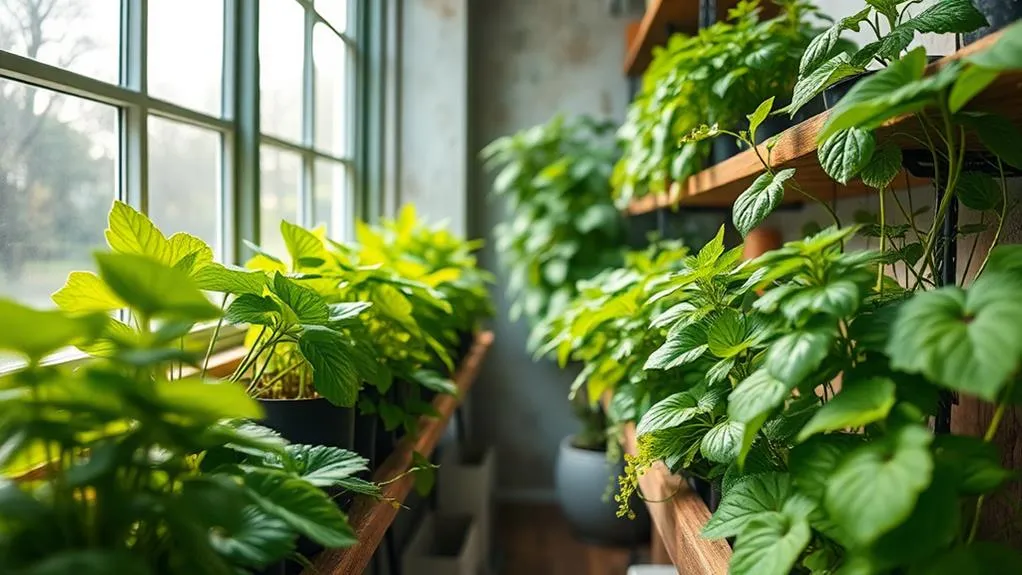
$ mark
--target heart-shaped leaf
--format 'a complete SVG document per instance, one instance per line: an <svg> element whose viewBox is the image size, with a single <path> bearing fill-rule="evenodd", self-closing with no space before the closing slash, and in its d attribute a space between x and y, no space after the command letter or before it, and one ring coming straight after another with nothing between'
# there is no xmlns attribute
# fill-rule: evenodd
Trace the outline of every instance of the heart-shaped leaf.
<svg viewBox="0 0 1022 575"><path fill-rule="evenodd" d="M824 142L818 149L820 163L826 173L841 184L846 184L859 174L862 169L867 166L872 158L876 143L872 131L859 128L850 128L836 133Z"/></svg>
<svg viewBox="0 0 1022 575"><path fill-rule="evenodd" d="M811 533L809 522L804 517L796 518L780 513L765 513L756 517L749 522L737 540L729 569L730 575L788 575L801 554L810 541Z"/></svg>
<svg viewBox="0 0 1022 575"><path fill-rule="evenodd" d="M346 407L355 406L362 381L352 361L351 344L344 336L332 330L315 326L308 326L299 337L299 348L303 356L313 368L313 381L317 392L335 405Z"/></svg>
<svg viewBox="0 0 1022 575"><path fill-rule="evenodd" d="M892 143L886 142L874 150L872 157L859 173L863 183L873 188L881 190L886 189L902 169L902 153L900 148Z"/></svg>
<svg viewBox="0 0 1022 575"><path fill-rule="evenodd" d="M782 404L794 386L786 383L769 375L766 369L762 368L753 373L737 385L728 398L728 418L743 422L751 421L756 418L768 414Z"/></svg>
<svg viewBox="0 0 1022 575"><path fill-rule="evenodd" d="M710 539L716 539L738 535L754 517L765 512L781 512L792 491L791 477L784 473L762 473L745 477L736 483L723 497L718 508L707 522L702 531L703 536Z"/></svg>
<svg viewBox="0 0 1022 575"><path fill-rule="evenodd" d="M636 430L637 437L657 431L676 427L699 414L702 410L697 407L698 401L690 392L680 392L670 396L653 405L643 416L637 425Z"/></svg>
<svg viewBox="0 0 1022 575"><path fill-rule="evenodd" d="M756 227L771 213L780 205L784 194L784 183L793 176L795 171L792 167L780 171L775 174L767 172L761 175L754 181L752 185L737 198L733 210L733 218L735 226L744 237Z"/></svg>
<svg viewBox="0 0 1022 575"><path fill-rule="evenodd" d="M712 428L703 438L701 444L701 452L709 461L720 463L729 463L737 459L741 446L742 439L744 435L744 424L740 422L731 420L725 420Z"/></svg>
<svg viewBox="0 0 1022 575"><path fill-rule="evenodd" d="M765 364L767 371L771 376L792 386L797 385L818 369L829 353L835 339L835 334L830 329L801 329L781 337L772 344L767 353Z"/></svg>

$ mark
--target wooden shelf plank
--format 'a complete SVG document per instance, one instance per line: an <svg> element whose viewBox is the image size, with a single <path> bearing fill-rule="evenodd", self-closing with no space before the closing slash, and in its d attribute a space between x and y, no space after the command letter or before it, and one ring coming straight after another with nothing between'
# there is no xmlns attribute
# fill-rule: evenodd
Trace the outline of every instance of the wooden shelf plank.
<svg viewBox="0 0 1022 575"><path fill-rule="evenodd" d="M680 183L672 183L668 193L638 198L628 206L627 212L632 215L647 213L659 208L675 206L730 207L740 194L764 171L755 151L747 150L717 165L702 171ZM875 192L857 180L847 186L838 185L822 170L817 157L817 136L829 115L825 112L795 126L782 133L773 151L772 166L779 169L796 168L796 179L806 192L827 201L858 196ZM1022 125L1022 73L1004 73L970 104L970 108L1002 114L1016 125ZM912 138L923 138L918 119L912 116L902 116L891 121L877 130L878 141L891 141L904 148L919 147ZM997 32L929 66L931 71L938 69L951 61L986 49L1001 37ZM802 203L807 200L789 186L783 201L788 204ZM909 183L913 186L929 185L928 181L909 177ZM969 141L969 148L979 149L979 142ZM761 144L758 151L766 158L765 144ZM906 175L901 173L896 181L904 182Z"/></svg>
<svg viewBox="0 0 1022 575"><path fill-rule="evenodd" d="M358 542L351 548L326 550L318 555L312 566L303 571L303 575L345 575L361 573L365 570L388 528L392 523L414 484L414 476L408 475L383 487L383 499L378 501L372 498L357 497L349 516L349 521L355 531ZM470 351L455 373L454 380L459 392L458 396L442 395L434 399L433 406L441 416L437 418L423 417L420 421L417 433L402 440L373 476L373 481L380 483L387 482L404 473L411 466L413 453L419 453L426 457L430 456L443 433L452 414L473 385L485 356L494 339L494 333L487 331L478 333Z"/></svg>
<svg viewBox="0 0 1022 575"><path fill-rule="evenodd" d="M698 30L699 14L699 0L651 0L639 25L638 30L627 47L624 70L626 76L640 76L651 63L653 47L664 45L669 37L668 26L673 26L677 31L691 34Z"/></svg>

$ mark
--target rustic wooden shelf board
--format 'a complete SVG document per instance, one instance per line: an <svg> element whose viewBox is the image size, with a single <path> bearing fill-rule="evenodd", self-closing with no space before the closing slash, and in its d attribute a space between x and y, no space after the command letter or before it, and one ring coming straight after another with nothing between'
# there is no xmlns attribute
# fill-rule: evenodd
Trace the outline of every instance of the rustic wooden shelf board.
<svg viewBox="0 0 1022 575"><path fill-rule="evenodd" d="M672 183L667 193L635 199L627 208L630 215L647 213L659 208L677 206L730 207L740 194L764 171L755 151L747 150L717 165L702 171L680 183ZM829 114L825 112L789 129L780 135L772 155L772 166L778 169L796 168L796 180L805 192L826 201L876 193L857 180L845 186L836 183L822 170L817 157L817 137ZM1004 73L970 104L969 108L1002 114L1016 125L1022 125L1022 73ZM914 138L923 138L919 120L913 116L903 116L892 120L877 130L878 142L890 141L904 148L918 148ZM997 32L931 65L932 71L952 61L988 48L1001 37ZM790 186L786 186L784 204L804 203L808 200ZM907 177L912 188L929 185L928 180ZM897 189L904 187L906 174L901 173L893 186ZM761 155L766 159L766 148L764 143L758 147ZM979 142L970 140L968 148L979 149Z"/></svg>
<svg viewBox="0 0 1022 575"><path fill-rule="evenodd" d="M627 47L624 70L626 76L640 76L651 63L653 47L664 45L669 37L668 26L674 26L678 32L693 33L698 29L699 13L699 0L651 0L639 25L638 30Z"/></svg>
<svg viewBox="0 0 1022 575"><path fill-rule="evenodd" d="M655 527L673 563L681 575L717 575L727 573L732 550L724 539L708 540L700 536L701 529L711 515L705 504L681 477L672 474L662 462L657 462L638 480ZM624 429L626 453L636 454L635 425L629 422Z"/></svg>
<svg viewBox="0 0 1022 575"><path fill-rule="evenodd" d="M346 549L326 550L318 555L312 566L303 571L303 575L346 575L363 573L389 527L398 513L400 504L404 502L414 484L414 476L408 475L383 487L383 500L379 501L366 497L357 497L349 516L349 521L355 531L358 541L354 546ZM459 392L458 396L441 395L434 400L433 406L441 416L437 418L423 417L420 421L417 433L402 440L391 454L374 474L373 481L381 483L389 481L403 474L412 465L413 452L429 457L443 433L452 414L473 385L485 356L494 339L494 333L487 331L478 333L470 351L455 373L454 380Z"/></svg>

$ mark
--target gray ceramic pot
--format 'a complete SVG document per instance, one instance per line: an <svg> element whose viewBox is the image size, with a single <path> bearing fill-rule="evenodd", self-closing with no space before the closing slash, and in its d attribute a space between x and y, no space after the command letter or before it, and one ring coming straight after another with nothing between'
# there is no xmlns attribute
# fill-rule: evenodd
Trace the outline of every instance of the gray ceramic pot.
<svg viewBox="0 0 1022 575"><path fill-rule="evenodd" d="M573 436L562 439L555 469L555 482L559 503L566 518L578 537L586 542L607 545L629 545L648 541L650 533L650 520L644 503L635 496L631 504L637 516L634 520L616 517L618 505L612 496L605 501L604 496L612 482L615 487L613 495L618 494L617 477L623 472L624 462L608 463L606 452L579 448L572 445Z"/></svg>

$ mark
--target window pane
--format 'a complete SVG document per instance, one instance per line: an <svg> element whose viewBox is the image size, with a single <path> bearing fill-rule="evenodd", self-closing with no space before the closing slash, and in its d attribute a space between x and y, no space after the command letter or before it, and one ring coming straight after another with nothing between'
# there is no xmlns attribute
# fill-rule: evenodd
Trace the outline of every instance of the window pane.
<svg viewBox="0 0 1022 575"><path fill-rule="evenodd" d="M214 131L151 116L148 121L149 141L149 215L167 236L177 232L184 232L197 236L211 245L218 256L222 253L220 237L221 174L220 169L220 134Z"/></svg>
<svg viewBox="0 0 1022 575"><path fill-rule="evenodd" d="M316 0L315 6L318 13L334 27L339 31L345 32L347 24L348 0Z"/></svg>
<svg viewBox="0 0 1022 575"><path fill-rule="evenodd" d="M260 29L259 48L260 68L261 128L263 132L294 141L300 141L302 137L302 110L304 43L304 9L294 0L260 0Z"/></svg>
<svg viewBox="0 0 1022 575"><path fill-rule="evenodd" d="M347 51L345 43L324 24L316 24L314 31L315 94L315 143L317 148L339 156L346 152L347 121Z"/></svg>
<svg viewBox="0 0 1022 575"><path fill-rule="evenodd" d="M93 268L91 253L105 244L106 215L116 194L117 168L117 112L115 108L90 101L0 79L0 171L0 294L35 305L51 307L50 294L61 287L69 271Z"/></svg>
<svg viewBox="0 0 1022 575"><path fill-rule="evenodd" d="M223 19L224 11L223 0L148 0L148 84L150 93L155 97L214 115L220 115L222 87Z"/></svg>
<svg viewBox="0 0 1022 575"><path fill-rule="evenodd" d="M316 226L326 226L328 237L337 238L344 238L344 231L343 227L348 218L346 212L348 208L346 169L344 164L318 158L315 163L315 186L313 202L313 221Z"/></svg>
<svg viewBox="0 0 1022 575"><path fill-rule="evenodd" d="M121 0L3 0L0 4L0 49L112 83L118 82Z"/></svg>
<svg viewBox="0 0 1022 575"><path fill-rule="evenodd" d="M261 185L260 198L260 245L269 252L280 257L286 255L286 250L279 231L280 220L285 219L293 223L298 223L299 201L301 178L301 157L297 154L283 149L263 145L261 149L260 160Z"/></svg>

